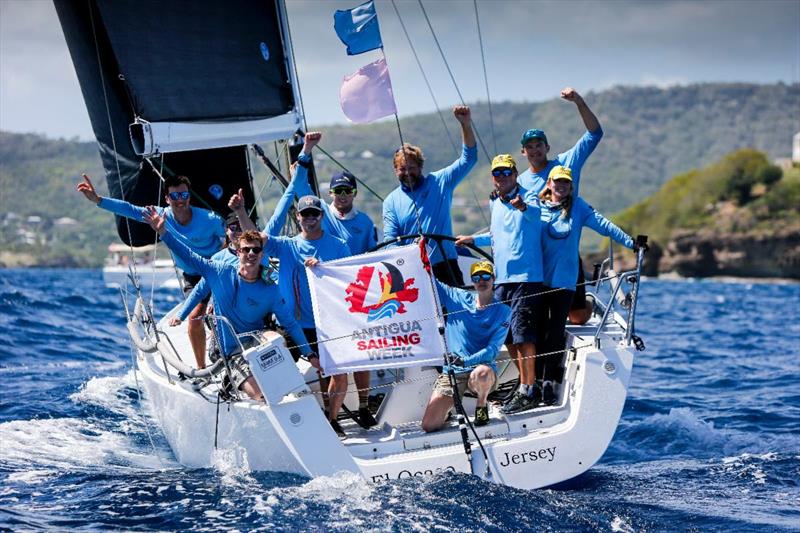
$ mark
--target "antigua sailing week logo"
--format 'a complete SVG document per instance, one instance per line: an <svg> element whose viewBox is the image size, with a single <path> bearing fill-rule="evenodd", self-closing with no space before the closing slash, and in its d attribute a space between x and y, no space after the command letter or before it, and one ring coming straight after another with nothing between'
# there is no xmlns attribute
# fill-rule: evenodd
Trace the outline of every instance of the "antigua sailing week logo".
<svg viewBox="0 0 800 533"><path fill-rule="evenodd" d="M405 302L413 303L418 297L418 289L413 287L415 278L403 279L403 275L397 267L387 262L382 262L376 265L369 265L360 268L354 282L350 283L346 289L347 296L344 300L350 303L349 312L367 314L367 321L370 322L386 318L390 318L396 314L406 312Z"/></svg>

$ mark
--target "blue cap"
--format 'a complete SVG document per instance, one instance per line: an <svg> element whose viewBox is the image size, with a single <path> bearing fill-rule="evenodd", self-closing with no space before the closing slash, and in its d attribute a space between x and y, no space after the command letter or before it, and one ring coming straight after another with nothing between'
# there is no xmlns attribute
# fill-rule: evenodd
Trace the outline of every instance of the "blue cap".
<svg viewBox="0 0 800 533"><path fill-rule="evenodd" d="M300 212L309 209L313 209L322 212L321 201L318 197L311 195L307 195L302 197L298 200L297 211Z"/></svg>
<svg viewBox="0 0 800 533"><path fill-rule="evenodd" d="M544 143L549 145L547 138L543 130L537 129L529 129L523 133L520 143L523 146L529 141L533 139L541 139Z"/></svg>
<svg viewBox="0 0 800 533"><path fill-rule="evenodd" d="M345 170L344 172L340 172L332 176L330 183L330 188L331 190L338 187L348 187L353 189L357 188L357 184L355 176Z"/></svg>

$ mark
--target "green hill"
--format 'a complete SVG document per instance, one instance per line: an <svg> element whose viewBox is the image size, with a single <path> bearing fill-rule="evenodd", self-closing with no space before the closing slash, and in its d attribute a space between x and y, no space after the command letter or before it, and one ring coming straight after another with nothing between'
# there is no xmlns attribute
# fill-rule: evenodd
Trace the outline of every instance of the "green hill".
<svg viewBox="0 0 800 533"><path fill-rule="evenodd" d="M582 95L603 124L606 135L584 169L581 194L603 213L614 213L657 192L669 177L707 164L736 149L750 147L765 152L769 158L790 156L792 134L800 129L796 112L800 107L800 85L703 84L665 89L620 87ZM90 206L73 188L82 170L99 178L102 174L96 143L48 139L37 135L0 132L0 217L0 264L100 265L107 244L117 239L110 215ZM308 127L324 131L322 146L384 196L397 185L391 169L391 158L399 142L394 121L359 126ZM568 149L584 131L574 105L556 98L540 103L493 103L498 151L514 153L520 167L525 165L517 143L522 130L538 126L548 132L553 154ZM484 206L490 190L488 163L481 150L479 165L458 189L452 214L457 233L468 233L485 226L485 208L476 207L476 198ZM400 119L405 141L423 146L429 171L449 164L457 154L436 113ZM473 105L475 122L490 154L494 153L486 103ZM260 163L253 161L257 189L264 188L263 197L269 207L279 191L269 183ZM380 201L362 189L358 202L376 221L380 220ZM328 160L317 160L317 169L324 182L338 167ZM444 115L453 139L458 139L457 125L448 109ZM80 221L77 226L69 224L65 217ZM95 180L104 191L104 179Z"/></svg>
<svg viewBox="0 0 800 533"><path fill-rule="evenodd" d="M771 163L763 153L750 149L743 149L732 153L711 165L676 176L663 185L657 193L625 210L613 218L622 228L649 235L654 243L654 258L659 265L651 265L650 273L670 271L689 276L734 275L800 278L800 167L786 166L785 170Z"/></svg>

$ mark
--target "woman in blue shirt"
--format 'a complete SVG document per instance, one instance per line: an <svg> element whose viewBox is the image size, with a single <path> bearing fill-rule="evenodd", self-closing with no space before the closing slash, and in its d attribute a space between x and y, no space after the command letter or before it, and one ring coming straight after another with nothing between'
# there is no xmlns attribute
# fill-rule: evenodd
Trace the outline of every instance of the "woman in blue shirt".
<svg viewBox="0 0 800 533"><path fill-rule="evenodd" d="M544 293L539 301L544 308L541 315L546 319L540 330L544 338L543 353L553 352L564 348L564 330L571 303L575 292L579 265L578 254L582 229L586 225L600 234L611 238L632 250L634 242L630 236L599 213L580 197L573 195L573 182L571 170L563 166L555 166L550 172L546 187L539 196L541 203L541 237L543 260ZM553 381L562 382L561 353L545 356L537 366L537 380L541 381L544 404L554 403ZM563 289L554 291L549 289Z"/></svg>

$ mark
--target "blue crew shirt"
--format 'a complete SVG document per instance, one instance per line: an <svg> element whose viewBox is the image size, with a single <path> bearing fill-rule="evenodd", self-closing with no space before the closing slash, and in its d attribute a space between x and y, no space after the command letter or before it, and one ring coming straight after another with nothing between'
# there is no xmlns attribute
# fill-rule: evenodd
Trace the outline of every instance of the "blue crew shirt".
<svg viewBox="0 0 800 533"><path fill-rule="evenodd" d="M171 207L156 207L160 215L165 217L167 229L193 251L202 257L209 258L219 251L225 239L225 225L223 219L211 210L190 206L192 213L191 221L186 225L180 224L174 217ZM103 197L97 206L118 215L141 222L145 222L144 215L146 211L145 207L136 206L128 202L111 198ZM200 274L191 264L187 263L180 257L173 254L175 263L184 273L196 275Z"/></svg>
<svg viewBox="0 0 800 533"><path fill-rule="evenodd" d="M309 351L307 340L300 326L294 319L290 310L280 292L278 286L261 278L253 282L246 281L238 274L238 266L230 263L206 259L192 251L180 240L168 232L161 239L175 254L201 274L211 289L214 299L216 314L225 317L236 334L264 329L263 318L273 312L303 353ZM227 323L219 320L216 324L217 335L223 354L228 355L238 348L238 344Z"/></svg>
<svg viewBox="0 0 800 533"><path fill-rule="evenodd" d="M452 235L451 209L454 190L477 163L477 146L469 147L463 144L461 156L449 166L422 177L420 183L413 191L404 185L400 185L387 196L383 204L383 235L384 242L405 234L428 233ZM437 245L430 256L431 263L436 264L448 259L457 259L457 254L454 244L450 241L443 241L443 252ZM420 228L417 222L417 209L419 214Z"/></svg>
<svg viewBox="0 0 800 533"><path fill-rule="evenodd" d="M449 351L461 357L464 363L463 367L454 366L453 370L457 373L470 371L480 364L488 365L496 372L496 358L506 338L512 309L507 305L496 300L490 305L481 309L477 308L477 293L448 286L436 280L440 302L447 308L445 334ZM447 364L442 371L449 372Z"/></svg>
<svg viewBox="0 0 800 533"><path fill-rule="evenodd" d="M270 236L265 245L265 251L280 260L279 283L288 303L294 306L294 314L303 328L315 328L309 284L304 263L307 258L315 257L321 261L328 261L350 256L350 251L346 241L324 232L321 238L314 240L308 240L299 234L291 238Z"/></svg>
<svg viewBox="0 0 800 533"><path fill-rule="evenodd" d="M352 254L357 255L365 253L377 245L377 231L374 224L369 216L353 207L351 211L342 217L333 206L323 203L324 216L322 222L322 227L324 231L346 241ZM314 194L308 181L308 169L302 164L298 164L293 179L295 193L298 198ZM308 164L311 160L310 155L302 154L297 159L302 163Z"/></svg>
<svg viewBox="0 0 800 533"><path fill-rule="evenodd" d="M545 188L550 171L556 166L564 166L570 168L572 173L574 197L578 196L581 171L585 162L592 153L600 141L603 135L602 127L593 132L586 131L572 148L560 154L554 159L549 161L545 168L539 172L532 172L530 168L518 175L518 183L526 189L532 191L537 195Z"/></svg>
<svg viewBox="0 0 800 533"><path fill-rule="evenodd" d="M543 201L541 210L542 224L542 237L544 284L552 288L562 288L575 291L579 266L578 257L582 228L586 226L600 234L613 239L628 248L633 248L634 240L621 229L599 213L581 198L577 196L574 200L569 219L564 217L560 204L555 205Z"/></svg>
<svg viewBox="0 0 800 533"><path fill-rule="evenodd" d="M521 211L500 198L493 198L490 203L491 215L490 232L474 236L475 244L479 246L491 245L496 275L495 283L543 282L541 238L541 212L539 199L534 193L519 185L508 196L512 198L519 194L527 206L526 211Z"/></svg>

